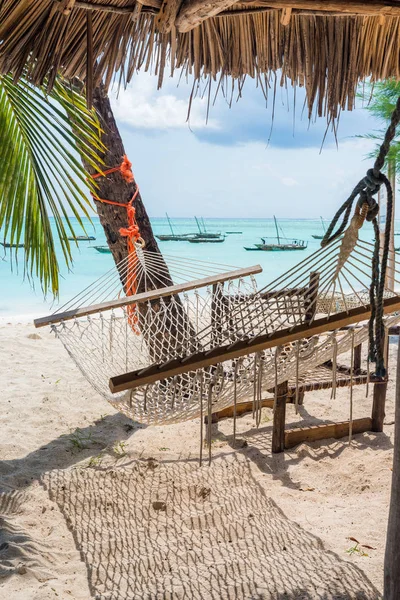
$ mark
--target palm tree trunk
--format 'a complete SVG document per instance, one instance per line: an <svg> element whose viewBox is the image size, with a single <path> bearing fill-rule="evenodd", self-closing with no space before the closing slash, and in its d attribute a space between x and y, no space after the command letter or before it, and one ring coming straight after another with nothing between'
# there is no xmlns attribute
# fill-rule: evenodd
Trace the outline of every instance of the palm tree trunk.
<svg viewBox="0 0 400 600"><path fill-rule="evenodd" d="M123 142L114 118L109 99L103 87L97 87L93 93L93 104L98 114L103 131L102 140L106 150L102 157L105 165L104 169L112 168L120 165L125 153ZM100 202L95 202L98 215L115 262L117 264L127 256L127 238L120 236L119 229L128 227L127 211L122 207ZM123 204L128 204L136 190L136 183L126 183L119 172L115 172L104 177L97 178L98 187L97 194L100 198ZM162 256L152 230L151 224L140 194L135 199L136 218L139 228L141 237L144 239L147 249ZM94 173L93 168L88 164L83 164L90 174ZM164 284L171 284L173 280L167 275Z"/></svg>
<svg viewBox="0 0 400 600"><path fill-rule="evenodd" d="M164 310L160 312L160 301L154 300L151 304L152 313L151 330L148 329L147 304L139 304L139 326L147 325L141 329L146 332L148 347L153 360L158 361L169 359L171 352L181 353L189 349L184 346L189 344L192 351L198 350L195 340L195 332L178 296L173 305L166 318ZM93 93L93 104L98 114L103 131L102 140L106 150L102 157L104 161L104 170L121 165L125 151L121 136L114 118L109 99L103 87L97 87ZM123 207L96 201L96 209L114 260L117 266L128 254L127 238L121 236L119 230L128 226L127 210ZM172 279L154 236L149 218L141 197L140 192L134 202L136 213L136 220L147 250L157 253L160 266L156 279L140 278L137 293L147 290L172 285ZM136 190L136 183L127 183L118 171L96 179L99 187L95 194L100 198L123 204L128 204ZM94 174L93 168L83 160L86 171ZM169 304L171 297L165 297L162 302ZM183 336L183 332L189 332L189 335ZM125 277L121 276L123 285ZM156 319L159 312L160 318Z"/></svg>
<svg viewBox="0 0 400 600"><path fill-rule="evenodd" d="M384 600L398 600L400 597L400 342L399 340L398 351L396 381L395 414L395 429L394 452L390 506L386 545L384 568Z"/></svg>

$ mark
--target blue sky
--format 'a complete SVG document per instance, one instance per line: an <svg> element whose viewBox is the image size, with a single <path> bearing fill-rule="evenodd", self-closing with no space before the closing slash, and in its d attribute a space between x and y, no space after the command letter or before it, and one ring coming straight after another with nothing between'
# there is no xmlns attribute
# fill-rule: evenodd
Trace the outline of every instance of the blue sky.
<svg viewBox="0 0 400 600"><path fill-rule="evenodd" d="M364 157L371 149L370 142L353 137L379 128L380 124L373 120L360 101L354 112L343 112L340 118L337 147L333 134L329 131L322 150L321 146L326 128L326 118L315 119L309 124L306 110L303 115L304 91L297 89L295 107L292 88L277 90L274 121L272 126L272 93L267 104L261 91L251 79L247 81L240 101L233 100L231 108L221 95L211 107L207 124L207 100L194 99L189 124L187 114L191 85L182 80L177 87L177 79L166 79L161 91L156 90L157 79L141 72L125 90L111 94L113 107L134 172L141 189L143 199L151 216L161 216L167 211L172 216L191 216L198 212L207 217L270 217L273 213L280 217L330 217L370 166Z"/></svg>

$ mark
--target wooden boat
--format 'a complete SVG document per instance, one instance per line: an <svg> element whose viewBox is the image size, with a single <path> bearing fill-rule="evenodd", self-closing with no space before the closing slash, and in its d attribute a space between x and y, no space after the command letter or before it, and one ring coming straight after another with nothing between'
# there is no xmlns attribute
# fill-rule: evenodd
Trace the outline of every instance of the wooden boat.
<svg viewBox="0 0 400 600"><path fill-rule="evenodd" d="M93 236L87 236L81 235L79 236L74 237L72 236L68 237L68 240L71 241L93 241L97 239Z"/></svg>
<svg viewBox="0 0 400 600"><path fill-rule="evenodd" d="M17 248L23 248L24 246L24 244L12 244L5 242L0 242L1 245L5 248L10 248L8 249Z"/></svg>
<svg viewBox="0 0 400 600"><path fill-rule="evenodd" d="M265 238L261 238L262 243L256 244L252 247L244 247L245 250L250 251L288 251L303 250L307 248L307 243L302 240L292 239L293 240L288 240L284 243L281 242L281 237L279 234L279 230L277 221L274 215L274 219L276 231L276 238L270 238L273 239L277 239L277 242L267 242Z"/></svg>
<svg viewBox="0 0 400 600"><path fill-rule="evenodd" d="M312 238L320 240L321 239L323 239L325 234L326 230L322 217L320 217L320 218L324 232L324 235L318 235L314 234L313 233Z"/></svg>
<svg viewBox="0 0 400 600"><path fill-rule="evenodd" d="M107 246L93 246L94 249L101 253L106 253L111 254L111 251L109 247Z"/></svg>
<svg viewBox="0 0 400 600"><path fill-rule="evenodd" d="M161 241L186 241L197 234L158 234L160 235L156 235L156 238Z"/></svg>
<svg viewBox="0 0 400 600"><path fill-rule="evenodd" d="M156 238L161 241L187 241L191 236L196 235L198 235L194 233L178 234L175 233L170 219L167 213L166 212L166 216L171 232L170 234L162 234L156 235Z"/></svg>
<svg viewBox="0 0 400 600"><path fill-rule="evenodd" d="M206 231L206 228L203 217L201 217L202 224L201 228L199 220L195 215L195 219L199 230L199 233L194 234L194 237L198 237L203 239L208 238L213 239L217 239L221 237L221 233L219 232L215 233Z"/></svg>
<svg viewBox="0 0 400 600"><path fill-rule="evenodd" d="M202 237L198 236L190 238L187 240L191 243L221 243L225 241L225 236L221 235L217 238L215 237L209 238L211 237Z"/></svg>

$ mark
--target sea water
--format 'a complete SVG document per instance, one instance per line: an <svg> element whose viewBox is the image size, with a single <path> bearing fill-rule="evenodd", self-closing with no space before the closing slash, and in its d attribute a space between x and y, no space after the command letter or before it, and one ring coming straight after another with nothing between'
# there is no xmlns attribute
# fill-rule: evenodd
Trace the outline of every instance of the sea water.
<svg viewBox="0 0 400 600"><path fill-rule="evenodd" d="M324 233L320 219L279 219L279 232L283 241L294 239L301 240L308 244L307 249L302 251L284 252L250 252L243 249L260 242L262 238L277 237L273 219L223 219L205 218L206 231L225 233L229 231L240 231L242 234L227 234L224 242L219 244L206 243L197 245L186 241L173 241L159 242L160 251L167 255L207 261L233 267L243 267L260 264L264 271L256 277L260 286L265 285L316 251L320 246L320 241L312 238L313 234L320 235ZM30 282L24 277L23 258L23 248L17 252L18 262L10 257L10 250L0 246L0 321L30 320L34 317L47 314L54 311L114 266L111 254L101 254L94 249L95 245L106 245L105 235L97 217L93 217L91 225L88 219L85 224L87 234L96 236L96 240L92 242L79 242L77 246L72 242L73 265L70 271L62 266L61 273L59 298L55 301L49 294L45 299L38 281ZM197 233L198 229L194 219L184 218L173 218L172 223L175 233ZM166 217L150 219L155 235L170 233L170 228ZM367 224L362 228L361 238L372 242L373 234L371 225ZM78 225L72 220L77 235L83 234ZM62 259L61 252L58 244L58 253L61 265ZM400 224L396 224L396 231L400 231Z"/></svg>

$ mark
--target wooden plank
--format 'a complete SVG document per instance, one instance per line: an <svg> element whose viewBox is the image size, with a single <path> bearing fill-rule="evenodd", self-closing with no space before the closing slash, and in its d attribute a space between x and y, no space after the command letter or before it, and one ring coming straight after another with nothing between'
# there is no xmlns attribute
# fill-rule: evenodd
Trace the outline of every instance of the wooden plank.
<svg viewBox="0 0 400 600"><path fill-rule="evenodd" d="M181 8L175 23L178 31L182 33L190 31L199 25L205 20L223 11L237 3L240 0L183 0Z"/></svg>
<svg viewBox="0 0 400 600"><path fill-rule="evenodd" d="M161 33L166 34L170 32L175 23L176 18L182 3L182 0L163 0L161 7L156 19L156 24L157 28Z"/></svg>
<svg viewBox="0 0 400 600"><path fill-rule="evenodd" d="M37 328L83 316L94 314L100 312L133 304L142 303L196 289L202 287L206 287L215 283L227 281L231 279L235 279L262 272L262 268L259 264L254 266L235 270L199 279L184 283L157 289L99 304L88 306L43 317L34 320L34 325Z"/></svg>
<svg viewBox="0 0 400 600"><path fill-rule="evenodd" d="M245 5L251 7L262 7L276 9L306 10L313 13L318 12L336 13L346 15L375 16L400 16L400 5L398 0L371 0L367 2L361 2L357 0L278 0L250 1L242 0L240 5Z"/></svg>
<svg viewBox="0 0 400 600"><path fill-rule="evenodd" d="M136 12L137 10L136 4L138 3L144 6L153 8L158 10L161 8L162 0L138 0L127 6L118 6L111 3L109 4L102 4L81 0L58 0L53 0L61 5L60 6L59 10L68 10L65 5L71 5L71 9L75 7L86 10L98 12L107 12L117 14L131 14ZM64 12L64 14L70 14L65 12Z"/></svg>
<svg viewBox="0 0 400 600"><path fill-rule="evenodd" d="M253 401L246 401L237 403L236 408L236 415L240 416L247 413L251 413L253 410ZM234 408L232 405L212 414L216 417L215 421L227 418L233 418L234 414ZM264 409L266 407L272 409L274 404L274 398L270 398L261 400L261 405ZM288 398L286 402L290 402L290 398Z"/></svg>
<svg viewBox="0 0 400 600"><path fill-rule="evenodd" d="M281 20L281 24L284 26L290 25L289 24L291 19L292 9L290 8L284 8L282 12Z"/></svg>
<svg viewBox="0 0 400 600"><path fill-rule="evenodd" d="M292 429L285 432L285 449L289 449L303 442L310 442L325 439L333 438L338 439L349 435L350 421L343 421L345 422L333 423L316 426ZM352 433L357 434L372 430L372 419L369 417L352 420Z"/></svg>
<svg viewBox="0 0 400 600"><path fill-rule="evenodd" d="M220 346L208 351L201 351L184 358L172 359L165 363L155 364L145 369L137 370L110 378L109 385L111 392L115 393L155 382L165 378L214 365L225 360L231 360L267 349L337 329L369 319L371 314L370 305L366 307L358 307L350 310L314 320L311 324L304 323L297 326L277 331L271 334L264 334L241 340L231 344ZM384 299L384 314L400 311L400 296Z"/></svg>

